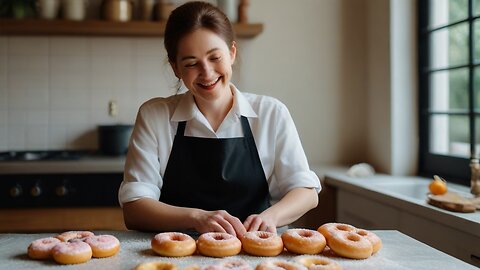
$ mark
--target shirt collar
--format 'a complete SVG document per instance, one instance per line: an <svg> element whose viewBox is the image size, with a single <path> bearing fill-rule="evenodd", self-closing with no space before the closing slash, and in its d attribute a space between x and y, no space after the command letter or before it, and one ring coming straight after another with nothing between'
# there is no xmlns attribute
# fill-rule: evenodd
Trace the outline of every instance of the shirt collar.
<svg viewBox="0 0 480 270"><path fill-rule="evenodd" d="M190 91L188 91L181 96L179 101L171 118L171 121L175 121L178 122L191 120L201 113L195 103L194 98ZM232 108L232 112L239 117L241 116L257 118L258 117L256 113L251 106L244 95L232 84L230 84L234 97L234 103Z"/></svg>

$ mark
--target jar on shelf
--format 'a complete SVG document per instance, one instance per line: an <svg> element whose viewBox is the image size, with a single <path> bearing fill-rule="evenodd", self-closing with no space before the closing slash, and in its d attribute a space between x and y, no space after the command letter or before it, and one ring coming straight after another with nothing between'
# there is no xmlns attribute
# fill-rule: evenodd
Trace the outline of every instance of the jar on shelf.
<svg viewBox="0 0 480 270"><path fill-rule="evenodd" d="M118 21L122 22L129 21L132 19L134 7L134 4L132 0L104 0L102 4L102 9L103 19L111 21Z"/></svg>
<svg viewBox="0 0 480 270"><path fill-rule="evenodd" d="M51 20L52 19L56 19L59 13L60 5L60 0L37 0L36 2L36 6L37 16L41 19L47 19Z"/></svg>
<svg viewBox="0 0 480 270"><path fill-rule="evenodd" d="M153 12L155 5L156 0L138 0L138 19L141 20L148 21L153 19Z"/></svg>
<svg viewBox="0 0 480 270"><path fill-rule="evenodd" d="M156 19L160 21L166 21L170 15L170 14L176 7L177 6L173 3L169 1L164 1L160 0L156 5L155 7L156 11L155 10L156 15Z"/></svg>
<svg viewBox="0 0 480 270"><path fill-rule="evenodd" d="M78 21L84 20L86 17L86 10L89 3L88 0L62 0L61 7L62 12L62 16L64 19Z"/></svg>

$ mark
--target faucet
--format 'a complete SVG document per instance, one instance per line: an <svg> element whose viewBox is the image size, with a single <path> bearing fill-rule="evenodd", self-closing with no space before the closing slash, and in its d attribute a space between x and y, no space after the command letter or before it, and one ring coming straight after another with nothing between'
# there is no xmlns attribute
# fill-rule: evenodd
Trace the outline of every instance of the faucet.
<svg viewBox="0 0 480 270"><path fill-rule="evenodd" d="M472 158L470 161L471 173L471 193L476 197L480 197L480 167L479 160L475 158Z"/></svg>

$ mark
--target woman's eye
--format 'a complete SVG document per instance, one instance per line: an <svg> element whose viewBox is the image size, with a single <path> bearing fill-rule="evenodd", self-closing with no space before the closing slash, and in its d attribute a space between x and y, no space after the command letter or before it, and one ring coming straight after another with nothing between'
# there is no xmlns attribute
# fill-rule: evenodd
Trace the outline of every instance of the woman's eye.
<svg viewBox="0 0 480 270"><path fill-rule="evenodd" d="M212 57L211 60L213 61L217 61L221 60L221 57L219 56L217 57Z"/></svg>
<svg viewBox="0 0 480 270"><path fill-rule="evenodd" d="M197 64L195 63L189 63L184 65L186 66L185 67L189 68L187 67L193 67Z"/></svg>

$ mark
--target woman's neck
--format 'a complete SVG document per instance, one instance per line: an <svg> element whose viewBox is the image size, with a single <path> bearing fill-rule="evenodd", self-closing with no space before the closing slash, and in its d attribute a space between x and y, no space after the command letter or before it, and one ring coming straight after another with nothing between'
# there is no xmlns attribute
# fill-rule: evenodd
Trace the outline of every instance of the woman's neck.
<svg viewBox="0 0 480 270"><path fill-rule="evenodd" d="M223 121L231 109L233 105L233 94L229 87L226 94L217 99L209 101L195 99L197 106L201 112L205 117L210 124L213 130L216 132Z"/></svg>

